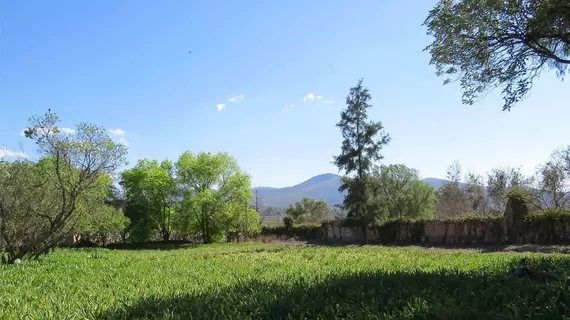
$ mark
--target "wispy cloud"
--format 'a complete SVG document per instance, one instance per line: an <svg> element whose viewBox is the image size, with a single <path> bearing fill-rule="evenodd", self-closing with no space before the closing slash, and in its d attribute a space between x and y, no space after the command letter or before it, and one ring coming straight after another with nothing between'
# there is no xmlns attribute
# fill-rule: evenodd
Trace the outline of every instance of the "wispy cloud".
<svg viewBox="0 0 570 320"><path fill-rule="evenodd" d="M244 99L244 94L240 94L240 95L235 96L228 99L229 102L236 102L236 101Z"/></svg>
<svg viewBox="0 0 570 320"><path fill-rule="evenodd" d="M27 156L25 153L21 152L16 152L9 150L6 148L0 148L0 158L6 157L9 158L19 157L20 158L26 158Z"/></svg>
<svg viewBox="0 0 570 320"><path fill-rule="evenodd" d="M228 99L227 100L228 102L233 103L244 99L244 94L239 94L239 95L231 97ZM218 103L216 106L217 111L221 111L227 107L227 105L222 103Z"/></svg>
<svg viewBox="0 0 570 320"><path fill-rule="evenodd" d="M108 130L112 133L111 134L118 136L125 134L126 132L125 130L118 128L114 129L110 129Z"/></svg>
<svg viewBox="0 0 570 320"><path fill-rule="evenodd" d="M118 141L119 144L122 144L126 146L129 146L129 142L124 138L120 138Z"/></svg>
<svg viewBox="0 0 570 320"><path fill-rule="evenodd" d="M336 102L333 100L327 99L323 96L312 93L309 93L303 97L303 101L310 102L312 102L318 100L331 104Z"/></svg>

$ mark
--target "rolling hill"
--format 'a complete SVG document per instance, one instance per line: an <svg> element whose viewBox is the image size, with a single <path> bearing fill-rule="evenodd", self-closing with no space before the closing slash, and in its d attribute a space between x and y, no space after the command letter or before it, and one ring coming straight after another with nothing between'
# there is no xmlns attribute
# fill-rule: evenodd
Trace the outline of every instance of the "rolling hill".
<svg viewBox="0 0 570 320"><path fill-rule="evenodd" d="M257 190L265 207L285 208L305 197L317 199L322 199L332 206L336 204L341 204L344 198L344 194L340 193L338 189L340 185L341 177L340 175L329 173L315 176L299 184L293 186L281 188L261 187L254 188L253 191ZM427 178L422 180L437 189L451 181L435 178Z"/></svg>

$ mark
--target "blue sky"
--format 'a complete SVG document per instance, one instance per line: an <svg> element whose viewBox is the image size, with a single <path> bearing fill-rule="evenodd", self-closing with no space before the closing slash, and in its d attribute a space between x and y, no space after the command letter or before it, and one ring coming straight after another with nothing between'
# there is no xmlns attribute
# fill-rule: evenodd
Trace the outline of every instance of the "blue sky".
<svg viewBox="0 0 570 320"><path fill-rule="evenodd" d="M506 165L521 166L524 172L532 173L537 165L544 162L553 149L570 143L568 84L560 81L551 73L544 73L533 89L531 96L509 113L500 113L501 99L494 93L473 107L461 105L461 92L456 85L443 86L423 49L430 41L421 25L435 1L322 0L318 1L152 1L148 0L38 1L5 1L0 3L2 30L0 37L0 144L17 153L23 140L24 151L33 157L34 147L20 135L31 114L43 114L49 107L58 114L67 128L81 121L91 122L122 134L113 136L129 143L129 160L132 165L140 158L175 159L184 151L228 151L253 178L253 185L281 187L299 183L317 174L338 171L331 163L332 156L340 152L341 134L335 126L349 90L361 77L372 94L371 119L382 121L393 140L384 150L385 163L402 163L419 170L423 177L444 177L447 165L458 159L464 168L483 173L494 167ZM218 103L226 106L218 112Z"/></svg>

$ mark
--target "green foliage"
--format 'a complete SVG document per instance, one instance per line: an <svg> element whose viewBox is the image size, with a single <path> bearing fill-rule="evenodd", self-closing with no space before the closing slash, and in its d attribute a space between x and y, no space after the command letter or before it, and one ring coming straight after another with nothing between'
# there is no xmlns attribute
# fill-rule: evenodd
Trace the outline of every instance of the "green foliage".
<svg viewBox="0 0 570 320"><path fill-rule="evenodd" d="M508 197L507 195L510 190L516 187L521 187L516 190L519 190L526 185L525 179L520 170L513 168L508 167L504 168L497 168L492 170L489 174L487 183L489 196L491 201L495 208L502 212L505 210L505 204Z"/></svg>
<svg viewBox="0 0 570 320"><path fill-rule="evenodd" d="M170 161L165 160L160 163L155 160L144 159L139 161L134 168L123 171L121 175L121 184L125 190L126 196L126 216L130 218L131 222L129 229L131 241L138 242L148 241L157 230L162 237L164 241L168 241L173 230L174 199L178 190L174 178L173 165Z"/></svg>
<svg viewBox="0 0 570 320"><path fill-rule="evenodd" d="M93 214L88 205L95 199L101 199L104 192L101 181L106 179L120 166L125 163L126 147L113 142L104 128L84 123L78 125L73 135L61 133L57 126L59 119L56 114L49 112L42 116L35 116L30 119L30 125L25 132L26 136L35 142L40 158L37 162L22 160L11 163L0 163L0 245L0 249L5 252L3 262L12 262L17 259L36 258L54 248L73 232L77 224L80 224L85 214Z"/></svg>
<svg viewBox="0 0 570 320"><path fill-rule="evenodd" d="M319 200L308 198L303 198L302 200L291 205L287 208L286 213L287 216L292 218L295 223L318 223L326 219L329 219L333 217L333 211L331 207L323 199Z"/></svg>
<svg viewBox="0 0 570 320"><path fill-rule="evenodd" d="M253 235L259 231L259 213L249 207L252 197L250 176L241 170L236 160L226 153L213 154L204 152L196 154L189 152L184 152L175 164L178 177L177 181L181 190L182 200L180 207L181 214L189 217L191 232L200 234L204 243L211 243L217 240L221 241L231 233L236 233L244 235Z"/></svg>
<svg viewBox="0 0 570 320"><path fill-rule="evenodd" d="M121 209L107 204L109 193L112 192L112 178L106 175L102 175L97 182L98 187L93 189L90 193L78 199L76 206L77 216L76 228L75 232L85 236L100 238L102 244L106 244L108 240L118 240L129 225L130 221L123 213ZM111 200L110 203L116 204L116 200Z"/></svg>
<svg viewBox="0 0 570 320"><path fill-rule="evenodd" d="M302 224L297 224L278 226L263 226L261 230L261 234L265 235L290 236L305 239L316 239L320 233L321 229L321 224L307 223Z"/></svg>
<svg viewBox="0 0 570 320"><path fill-rule="evenodd" d="M431 218L435 217L435 211L437 203L437 198L434 190L432 186L419 180L419 171L409 168L401 164L394 164L396 165L381 166L379 171L375 172L374 176L370 180L370 184L374 194L370 211L375 213L375 220L379 222L395 218L410 217L418 217Z"/></svg>
<svg viewBox="0 0 570 320"><path fill-rule="evenodd" d="M566 230L570 230L570 212L559 209L546 209L548 210L528 214L522 217L522 222L518 226L518 235L524 243L547 244L562 244L562 243L566 244L570 243L570 238Z"/></svg>
<svg viewBox="0 0 570 320"><path fill-rule="evenodd" d="M505 191L504 198L507 199L511 199L520 201L527 202L531 195L529 191L518 186L515 186L511 188L506 192Z"/></svg>
<svg viewBox="0 0 570 320"><path fill-rule="evenodd" d="M337 167L345 172L339 191L347 190L348 193L344 200L344 207L348 212L348 216L356 217L368 223L374 220L374 215L370 213L367 207L371 197L368 182L368 178L376 161L382 160L381 149L390 142L390 135L383 132L383 127L381 122L368 121L367 109L371 107L369 103L371 96L367 88L363 88L361 78L356 86L352 87L346 99L347 108L341 112L341 120L337 123L337 127L341 128L343 139L340 155L334 157L334 162Z"/></svg>
<svg viewBox="0 0 570 320"><path fill-rule="evenodd" d="M487 93L490 89L501 88L504 101L503 110L508 110L527 95L535 79L546 66L555 70L560 77L564 76L570 64L570 40L568 36L570 32L570 6L567 0L516 0L440 0L430 12L424 24L434 41L426 48L431 55L430 64L435 65L438 76L447 76L445 83L458 79L463 90L463 103L470 105Z"/></svg>
<svg viewBox="0 0 570 320"><path fill-rule="evenodd" d="M451 252L413 247L404 248L371 246L355 247L300 247L259 244L226 244L194 247L178 250L60 250L38 262L29 262L0 268L2 282L0 319L72 319L241 319L562 319L570 313L566 282L542 284L507 276L508 268L520 264L523 257L530 268L570 274L570 259L567 255L519 254L494 254L459 251Z"/></svg>
<svg viewBox="0 0 570 320"><path fill-rule="evenodd" d="M283 219L283 225L285 229L285 231L290 232L292 231L293 223L294 225L294 218L290 216L285 216Z"/></svg>

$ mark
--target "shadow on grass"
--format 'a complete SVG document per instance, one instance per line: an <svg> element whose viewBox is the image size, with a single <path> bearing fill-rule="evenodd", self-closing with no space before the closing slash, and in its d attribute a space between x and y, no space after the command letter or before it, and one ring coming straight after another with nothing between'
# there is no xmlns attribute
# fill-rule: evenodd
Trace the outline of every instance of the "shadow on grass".
<svg viewBox="0 0 570 320"><path fill-rule="evenodd" d="M563 283L537 283L498 274L474 273L470 274L447 270L431 273L419 271L413 273L371 273L355 275L337 275L309 285L300 274L296 280L284 279L283 283L275 283L256 280L241 281L225 287L217 287L201 293L172 296L156 296L146 297L133 304L126 304L98 315L97 319L325 319L555 319L561 319L563 314L570 314L570 297Z"/></svg>

